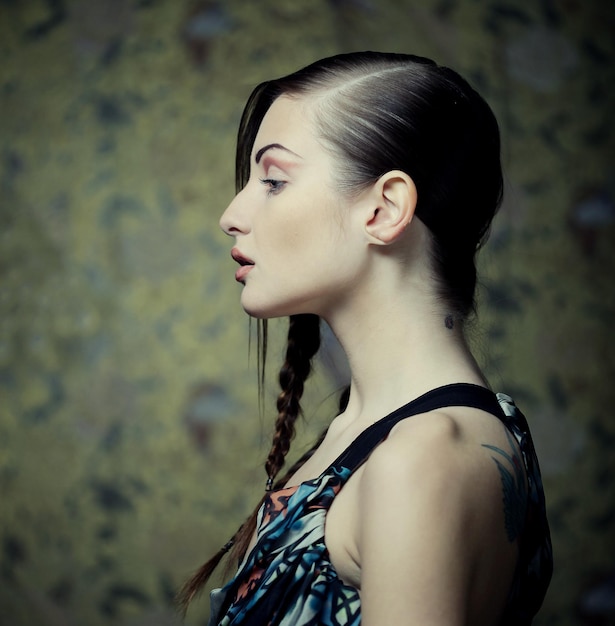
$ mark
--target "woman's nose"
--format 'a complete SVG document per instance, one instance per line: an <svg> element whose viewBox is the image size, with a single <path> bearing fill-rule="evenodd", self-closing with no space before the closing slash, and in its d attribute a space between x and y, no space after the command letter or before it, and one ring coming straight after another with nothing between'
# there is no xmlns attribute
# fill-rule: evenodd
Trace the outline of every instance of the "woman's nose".
<svg viewBox="0 0 615 626"><path fill-rule="evenodd" d="M247 218L247 213L245 209L245 202L242 197L243 191L237 194L223 213L219 221L221 229L228 235L233 236L240 234L246 234L249 230L249 226Z"/></svg>

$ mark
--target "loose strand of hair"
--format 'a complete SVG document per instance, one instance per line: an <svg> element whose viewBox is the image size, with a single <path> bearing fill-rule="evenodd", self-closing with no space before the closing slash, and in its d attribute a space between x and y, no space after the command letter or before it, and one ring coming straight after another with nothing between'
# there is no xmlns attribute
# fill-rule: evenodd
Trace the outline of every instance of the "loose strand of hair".
<svg viewBox="0 0 615 626"><path fill-rule="evenodd" d="M258 402L260 416L264 415L265 405L264 393L265 389L265 383L268 341L268 324L266 319L257 320L257 351L258 355L257 368Z"/></svg>

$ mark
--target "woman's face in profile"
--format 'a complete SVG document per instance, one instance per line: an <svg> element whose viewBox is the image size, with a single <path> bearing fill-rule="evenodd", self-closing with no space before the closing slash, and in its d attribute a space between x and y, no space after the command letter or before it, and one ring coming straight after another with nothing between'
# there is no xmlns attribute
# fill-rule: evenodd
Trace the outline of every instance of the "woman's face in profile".
<svg viewBox="0 0 615 626"><path fill-rule="evenodd" d="M239 264L235 279L243 285L241 304L250 315L261 318L276 317L302 313L316 313L326 318L329 310L352 290L361 276L364 237L360 219L354 217L350 201L335 189L336 161L318 140L311 114L312 103L307 99L280 97L272 105L263 119L253 146L249 181L221 216L220 224L224 232L235 238L232 255Z"/></svg>

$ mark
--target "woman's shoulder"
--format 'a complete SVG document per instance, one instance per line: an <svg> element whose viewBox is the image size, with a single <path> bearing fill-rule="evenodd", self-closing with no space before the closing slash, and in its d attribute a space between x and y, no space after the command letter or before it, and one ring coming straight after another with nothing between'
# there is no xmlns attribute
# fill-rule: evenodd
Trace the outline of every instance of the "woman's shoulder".
<svg viewBox="0 0 615 626"><path fill-rule="evenodd" d="M500 546L502 555L516 553L516 541L523 531L527 490L527 480L517 443L500 420L475 408L452 407L416 416L400 422L374 451L365 463L356 492L363 536L374 540L376 529L392 528L397 523L411 532L403 537L404 542L410 536L433 537L434 542L443 536L456 537L464 543L457 549L475 563L487 541L492 552ZM377 541L387 542L390 538L385 531Z"/></svg>
<svg viewBox="0 0 615 626"><path fill-rule="evenodd" d="M470 610L468 614L494 614L502 606L512 579L517 555L516 537L521 531L521 524L509 519L503 505L503 488L516 492L514 502L520 502L525 488L525 476L516 472L513 457L519 453L498 419L475 409L456 407L413 417L398 424L365 463L356 492L359 517L358 550L362 573L362 583L368 586L370 598L377 597L384 581L374 580L372 572L390 568L385 577L388 585L394 585L396 580L406 580L408 584L398 585L400 592L414 597L414 588L420 589L427 600L421 600L428 615L440 601L447 604L451 613ZM510 473L513 482L505 486L502 471ZM425 587L425 578L438 582L436 587ZM417 569L408 563L409 555L413 555L412 560L422 564ZM511 514L522 520L519 510ZM488 623L478 618L473 623Z"/></svg>
<svg viewBox="0 0 615 626"><path fill-rule="evenodd" d="M368 479L373 478L379 479L381 474L397 475L399 480L406 479L412 482L414 477L424 481L424 472L429 469L437 475L455 470L458 481L465 475L471 476L486 469L492 469L494 448L504 451L511 456L518 455L518 449L504 424L493 415L472 407L446 407L400 421L367 460L364 474Z"/></svg>

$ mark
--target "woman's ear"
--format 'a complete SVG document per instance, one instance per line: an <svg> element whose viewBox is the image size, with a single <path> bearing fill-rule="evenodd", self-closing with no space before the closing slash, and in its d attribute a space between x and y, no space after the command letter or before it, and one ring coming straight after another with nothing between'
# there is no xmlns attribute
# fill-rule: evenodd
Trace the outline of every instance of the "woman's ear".
<svg viewBox="0 0 615 626"><path fill-rule="evenodd" d="M365 230L373 244L380 245L389 245L398 240L412 220L416 209L417 197L416 187L412 179L405 172L398 170L392 170L381 176L371 189L367 199L368 203L368 212Z"/></svg>

